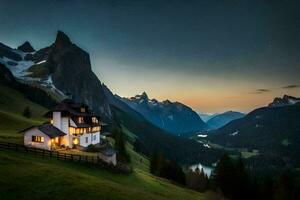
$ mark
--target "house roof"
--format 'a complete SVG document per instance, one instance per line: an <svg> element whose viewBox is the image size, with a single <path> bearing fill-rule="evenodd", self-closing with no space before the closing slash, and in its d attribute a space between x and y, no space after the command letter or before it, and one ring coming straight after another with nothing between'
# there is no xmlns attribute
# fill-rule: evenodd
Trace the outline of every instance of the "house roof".
<svg viewBox="0 0 300 200"><path fill-rule="evenodd" d="M67 134L60 130L56 127L51 124L44 124L37 127L41 132L42 132L47 135L51 138L59 137L67 135Z"/></svg>
<svg viewBox="0 0 300 200"><path fill-rule="evenodd" d="M71 100L68 99L64 100L62 102L55 106L56 107L45 114L46 117L50 117L52 116L52 112L58 111L62 112L62 115L65 116L71 115L74 116L91 117L97 117L97 115L89 110L87 105L80 103L76 103ZM81 112L80 109L81 108L85 108L85 112Z"/></svg>
<svg viewBox="0 0 300 200"><path fill-rule="evenodd" d="M64 136L67 134L63 132L51 124L45 124L37 126L32 126L18 132L22 133L20 132L25 132L33 128L37 128L37 129L51 138L59 137Z"/></svg>

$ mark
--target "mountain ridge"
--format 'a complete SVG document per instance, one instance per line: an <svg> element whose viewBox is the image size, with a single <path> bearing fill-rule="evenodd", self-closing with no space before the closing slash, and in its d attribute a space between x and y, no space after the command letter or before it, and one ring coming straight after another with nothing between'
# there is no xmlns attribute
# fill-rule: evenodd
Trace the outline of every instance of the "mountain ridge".
<svg viewBox="0 0 300 200"><path fill-rule="evenodd" d="M80 48L75 44L71 42L70 38L66 34L61 31L58 31L56 37L55 42L49 46L41 49L35 52L28 52L24 50L24 46L30 49L29 47L30 43L25 43L18 49L13 49L1 43L0 48L0 61L7 66L18 80L25 82L29 84L37 85L47 91L56 94L57 98L61 100L71 95L74 100L76 101L85 103L91 107L96 113L101 115L105 120L110 121L112 118L112 114L107 100L103 90L101 81L98 78L93 72L91 66L89 54ZM19 50L20 48L25 51Z"/></svg>
<svg viewBox="0 0 300 200"><path fill-rule="evenodd" d="M234 111L229 111L219 114L216 115L210 119L206 122L210 128L217 129L225 125L234 120L241 118L245 116L245 114L240 112Z"/></svg>
<svg viewBox="0 0 300 200"><path fill-rule="evenodd" d="M150 99L145 91L139 95L134 95L136 96L128 98L122 97L117 97L128 105L135 110L141 114L149 121L153 124L162 129L168 132L178 135L183 135L187 133L196 132L200 132L205 130L208 128L207 126L198 115L198 114L189 107L179 102L172 102L169 100L159 101L155 99Z"/></svg>

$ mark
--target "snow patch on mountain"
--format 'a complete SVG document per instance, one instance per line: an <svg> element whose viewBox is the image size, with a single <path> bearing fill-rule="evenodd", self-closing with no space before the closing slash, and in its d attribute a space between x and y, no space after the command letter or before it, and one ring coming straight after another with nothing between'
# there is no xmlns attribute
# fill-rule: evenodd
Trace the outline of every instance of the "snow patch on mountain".
<svg viewBox="0 0 300 200"><path fill-rule="evenodd" d="M236 131L230 134L228 135L232 136L236 136L239 132L240 131Z"/></svg>
<svg viewBox="0 0 300 200"><path fill-rule="evenodd" d="M4 57L3 57L1 62L8 67L15 77L19 78L23 78L21 77L28 75L28 72L26 70L31 67L34 63L35 62L23 60L19 61L17 61Z"/></svg>

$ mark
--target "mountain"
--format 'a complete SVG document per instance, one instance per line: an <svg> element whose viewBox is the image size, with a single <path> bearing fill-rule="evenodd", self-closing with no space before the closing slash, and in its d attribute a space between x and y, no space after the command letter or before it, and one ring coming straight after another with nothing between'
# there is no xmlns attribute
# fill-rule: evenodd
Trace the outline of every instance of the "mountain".
<svg viewBox="0 0 300 200"><path fill-rule="evenodd" d="M11 83L15 82L15 79L13 75L9 69L7 68L6 67L6 66L1 63L0 64L0 83L4 84L5 85L11 84Z"/></svg>
<svg viewBox="0 0 300 200"><path fill-rule="evenodd" d="M131 116L137 119L139 119L144 118L142 114L133 109L123 101L121 100L122 98L117 95L112 93L110 89L104 84L102 84L103 89L106 96L108 100L110 105L121 110Z"/></svg>
<svg viewBox="0 0 300 200"><path fill-rule="evenodd" d="M0 43L0 62L6 65L12 72L15 77L20 81L36 86L40 87L49 92L59 100L66 98L68 96L72 96L73 99L78 102L82 102L88 105L98 114L107 120L112 120L112 115L111 110L100 81L96 75L92 72L89 54L73 43L65 33L58 31L55 42L48 47L43 48L35 52L31 52L33 49L29 42L22 45L17 49L13 49Z"/></svg>
<svg viewBox="0 0 300 200"><path fill-rule="evenodd" d="M22 51L25 52L30 52L28 53L33 52L36 51L34 49L28 41L26 41L26 42L19 46L18 47L17 49Z"/></svg>
<svg viewBox="0 0 300 200"><path fill-rule="evenodd" d="M162 129L173 134L179 135L183 135L187 133L193 133L202 131L207 129L207 125L203 122L196 112L187 106L181 103L177 102L172 102L168 100L161 102L155 99L149 99L148 95L145 92L140 95L136 95L135 97L127 98L119 98L132 108L141 114L149 121L153 124Z"/></svg>
<svg viewBox="0 0 300 200"><path fill-rule="evenodd" d="M136 141L142 145L141 151L149 156L156 151L162 151L168 158L173 159L185 164L190 163L194 164L200 162L204 164L210 164L216 162L217 158L222 154L222 151L211 149L198 142L172 135L149 122L143 115L130 106L120 97L114 94L103 84L98 79L92 72L88 53L73 44L67 35L59 31L55 41L52 45L30 53L18 49L14 49L4 45L1 46L0 62L8 68L3 68L6 74L1 77L7 81L14 77L14 84L6 84L23 94L30 100L46 107L51 107L52 98L59 100L71 95L77 101L84 102L89 105L102 117L104 117L115 125L119 125L128 136L132 136L135 140L131 141L132 143ZM174 103L167 101L158 104L169 109L169 113L181 111L181 114L188 112L187 119L193 119L189 115L193 117L195 113L189 108L179 103ZM197 114L196 120L204 124Z"/></svg>
<svg viewBox="0 0 300 200"><path fill-rule="evenodd" d="M213 117L207 121L207 123L210 128L217 129L236 119L242 118L246 115L243 113L232 111L228 111L221 114L218 114Z"/></svg>
<svg viewBox="0 0 300 200"><path fill-rule="evenodd" d="M300 102L300 98L293 97L293 96L284 95L282 98L278 97L275 98L272 103L269 104L270 107L276 107L281 106L292 105L296 103Z"/></svg>
<svg viewBox="0 0 300 200"><path fill-rule="evenodd" d="M300 166L300 160L299 156L300 148L299 144L300 142L300 103L286 106L270 106L257 109L251 112L244 117L233 121L218 129L210 132L207 138L210 142L220 145L227 148L236 148L252 152L253 149L259 154L253 157L253 163L260 160L259 166L265 165L269 167L279 165L282 167L290 165L296 166Z"/></svg>
<svg viewBox="0 0 300 200"><path fill-rule="evenodd" d="M217 115L219 114L217 113L213 114L199 113L198 114L200 117L205 123L212 118Z"/></svg>
<svg viewBox="0 0 300 200"><path fill-rule="evenodd" d="M199 163L200 162L205 165L209 166L216 162L219 157L225 152L218 149L213 149L193 140L171 134L159 128L151 123L146 119L142 116L138 117L137 118L129 114L114 106L111 107L113 111L115 119L119 125L121 125L123 130L129 137L133 137L135 141L134 141L133 145L135 150L145 155L150 157L154 152L160 152L164 154L167 158L171 160L175 160L179 163L187 166L191 164Z"/></svg>

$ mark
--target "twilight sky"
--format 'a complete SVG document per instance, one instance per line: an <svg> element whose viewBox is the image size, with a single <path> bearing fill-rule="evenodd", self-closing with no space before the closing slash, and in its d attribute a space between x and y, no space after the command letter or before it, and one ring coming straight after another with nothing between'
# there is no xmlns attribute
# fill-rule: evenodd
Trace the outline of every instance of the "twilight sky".
<svg viewBox="0 0 300 200"><path fill-rule="evenodd" d="M174 1L162 0L137 0L83 1L75 0L29 1L0 0L0 41L15 48L27 39L37 49L50 45L54 41L57 30L61 30L68 34L73 42L90 53L93 70L102 82L109 86L113 92L123 96L131 96L146 91L150 97L161 100L168 99L181 102L191 106L195 111L212 113L230 110L236 110L247 112L257 107L265 105L275 97L285 94L300 96L300 3L295 0L209 0L205 1L197 0Z"/></svg>

